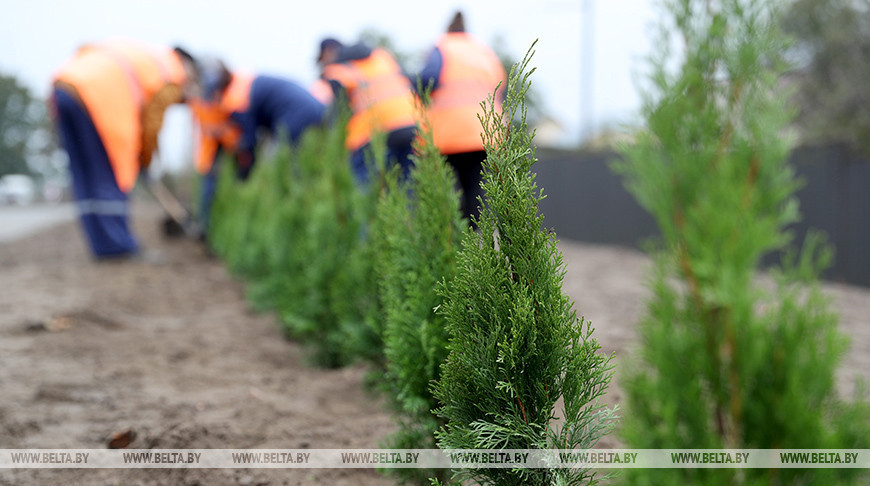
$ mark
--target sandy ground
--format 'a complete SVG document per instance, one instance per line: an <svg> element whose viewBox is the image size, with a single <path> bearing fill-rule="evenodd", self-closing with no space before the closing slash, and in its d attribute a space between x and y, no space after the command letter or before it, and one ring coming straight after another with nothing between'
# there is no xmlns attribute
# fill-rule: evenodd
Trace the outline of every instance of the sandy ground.
<svg viewBox="0 0 870 486"><path fill-rule="evenodd" d="M219 261L209 258L198 243L186 240L163 240L159 235L160 212L137 201L133 222L145 246L163 252L165 264L91 262L76 224L67 223L29 238L0 245L0 404L0 448L106 448L109 436L129 428L137 434L129 448L374 448L392 429L391 419L377 398L363 389L364 367L329 371L309 367L300 348L284 338L272 316L251 314L245 303L241 286L230 278ZM225 469L179 470L30 470L0 470L0 484L291 484L377 485L390 483L373 470L313 469L309 470Z"/></svg>
<svg viewBox="0 0 870 486"><path fill-rule="evenodd" d="M113 434L130 428L135 434L129 448L375 448L394 428L381 400L364 389L365 367L357 366L339 370L320 370L307 365L302 348L284 339L272 316L252 314L244 300L242 287L194 241L161 239L158 229L161 212L144 201L135 201L133 222L145 246L162 252L165 264L91 262L76 224L66 223L0 247L0 448L104 448ZM642 287L649 260L634 250L562 242L561 246L569 269L565 287L581 313L594 323L597 340L618 358L629 355L636 342L634 328L648 292ZM373 470L212 469L170 470L29 470L0 470L0 484L310 484L365 485L393 484ZM870 289L828 284L827 288L842 316L841 325L853 340L841 374L841 391L848 393L856 376L870 371ZM617 382L609 390L607 402L619 403L621 396ZM619 446L615 438L607 437L600 446Z"/></svg>
<svg viewBox="0 0 870 486"><path fill-rule="evenodd" d="M61 222L73 220L76 214L74 205L70 203L63 203L55 205L43 204L28 206L0 206L0 243L16 240L36 233L43 229L51 227Z"/></svg>

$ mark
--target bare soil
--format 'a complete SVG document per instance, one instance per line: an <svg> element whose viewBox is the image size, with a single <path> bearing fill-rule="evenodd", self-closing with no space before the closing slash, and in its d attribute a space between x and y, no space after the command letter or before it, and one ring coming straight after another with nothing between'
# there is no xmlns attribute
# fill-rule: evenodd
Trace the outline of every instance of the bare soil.
<svg viewBox="0 0 870 486"><path fill-rule="evenodd" d="M43 448L106 448L113 435L129 429L134 434L128 448L292 448L375 448L394 429L382 399L366 390L364 365L335 370L316 369L306 361L304 348L284 338L272 314L254 314L244 300L244 289L199 243L184 239L163 239L160 234L161 213L151 202L136 200L132 221L144 247L161 251L164 262L95 263L90 259L77 224L65 223L28 238L0 245L0 449ZM568 268L565 287L581 314L592 321L605 352L615 352L617 361L632 354L637 341L635 328L647 295L644 283L649 260L635 250L561 242ZM0 471L0 485L13 484L189 484L284 484L377 485L394 483L371 469L101 469L72 470L22 469ZM853 341L839 378L840 391L851 394L855 377L870 375L870 289L830 284L825 286L841 316L841 328ZM623 399L617 382L608 391L607 402L616 404ZM607 437L602 447L618 447L617 438Z"/></svg>

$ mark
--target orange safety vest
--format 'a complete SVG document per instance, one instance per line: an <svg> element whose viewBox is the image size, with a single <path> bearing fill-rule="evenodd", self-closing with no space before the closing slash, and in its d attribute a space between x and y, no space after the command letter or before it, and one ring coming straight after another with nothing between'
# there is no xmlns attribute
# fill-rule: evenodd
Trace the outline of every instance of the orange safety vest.
<svg viewBox="0 0 870 486"><path fill-rule="evenodd" d="M199 148L195 162L195 167L198 173L205 174L210 171L219 147L224 147L232 151L236 151L243 132L230 118L231 114L243 112L249 109L251 86L255 76L249 73L233 73L230 82L217 102L207 102L199 100L192 103L192 110L199 127L199 136L198 140Z"/></svg>
<svg viewBox="0 0 870 486"><path fill-rule="evenodd" d="M409 80L402 74L401 69L392 56L383 48L374 48L368 58L327 65L324 69L323 79L336 80L345 87L352 113L347 125L346 148L353 151L369 143L375 131L385 132L416 125L416 112L414 95Z"/></svg>
<svg viewBox="0 0 870 486"><path fill-rule="evenodd" d="M77 96L82 102L94 124L105 148L119 188L125 192L131 191L137 180L140 168L140 155L150 160L151 154L142 154L143 108L161 88L170 83L181 87L186 78L180 58L169 48L156 49L131 40L111 40L102 43L83 46L59 68L54 78L55 82L62 82L75 88Z"/></svg>
<svg viewBox="0 0 870 486"><path fill-rule="evenodd" d="M477 115L482 112L481 103L487 100L501 81L500 91L504 91L506 80L506 72L501 62L492 49L476 38L466 33L448 33L443 35L436 45L442 55L442 66L437 88L432 92L428 113L435 144L443 154L453 154L483 150L482 127ZM496 103L497 112L501 114L501 103Z"/></svg>

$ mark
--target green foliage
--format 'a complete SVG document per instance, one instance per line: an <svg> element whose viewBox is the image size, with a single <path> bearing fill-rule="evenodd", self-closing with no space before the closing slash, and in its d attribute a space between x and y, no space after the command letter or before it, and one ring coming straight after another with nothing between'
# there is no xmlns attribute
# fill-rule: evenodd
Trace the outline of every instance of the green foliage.
<svg viewBox="0 0 870 486"><path fill-rule="evenodd" d="M466 225L459 210L459 198L454 188L455 182L453 172L435 147L429 131L424 131L424 142L416 146L415 167L407 184L398 182L396 170L392 171L388 190L383 193L377 207L378 258L376 266L383 312L383 335L386 370L384 388L395 410L398 431L388 439L388 447L422 449L435 448L434 434L440 424L432 412L438 405L430 390L431 384L439 378L441 365L446 356L447 334L444 317L434 311L442 302L435 289L441 279L452 280L456 267L456 254ZM403 480L420 484L427 482L429 477L443 474L442 470L396 469L394 473Z"/></svg>
<svg viewBox="0 0 870 486"><path fill-rule="evenodd" d="M652 296L641 324L642 346L640 359L625 377L628 409L622 434L631 448L866 448L870 434L866 405L839 402L834 387L834 374L846 344L836 330L836 319L817 284L818 273L831 257L817 236L810 237L796 264L786 263L776 272L773 289L759 282L757 267L763 254L789 244L788 225L800 217L794 193L799 184L786 162L790 143L780 135L792 116L777 91L785 43L775 27L778 12L771 2L747 0L680 0L666 3L677 35L683 41L684 59L675 72L668 70L669 52L666 48L652 61L651 87L644 110L649 130L623 151L625 161L616 165L630 191L658 222L663 241L654 250L656 265L651 281ZM654 469L625 471L628 484L823 484L855 477L859 471L842 469L783 470L737 469ZM665 23L659 47L672 43Z"/></svg>
<svg viewBox="0 0 870 486"><path fill-rule="evenodd" d="M33 97L29 90L14 77L0 74L0 176L11 174L24 174L29 175L33 173L28 163L33 157L44 152L44 148L38 146L41 140L43 145L49 145L47 134L47 118L44 104ZM38 137L38 133L42 133L42 137Z"/></svg>
<svg viewBox="0 0 870 486"><path fill-rule="evenodd" d="M530 85L525 95L524 101L528 123L533 126L541 121L546 120L549 116L544 98L540 90ZM517 58L515 54L511 52L507 45L507 41L502 35L496 35L492 41L491 46L501 62L507 74L517 62Z"/></svg>
<svg viewBox="0 0 870 486"><path fill-rule="evenodd" d="M369 251L365 228L373 214L374 196L359 191L351 173L343 143L344 123L330 130L310 129L297 149L282 148L271 160L262 160L245 183L234 182L230 169L223 171L213 209L211 239L214 250L226 260L231 269L250 281L248 293L256 308L277 310L288 335L311 346L315 363L331 367L343 365L360 356L362 350L377 355L381 350L367 324L377 313L377 289L372 277L372 260L364 255Z"/></svg>
<svg viewBox="0 0 870 486"><path fill-rule="evenodd" d="M577 315L568 297L561 291L565 268L553 234L542 229L543 217L538 214L538 203L543 196L537 189L530 169L534 161L532 135L526 130L524 97L529 84L531 51L510 73L504 107L506 117L498 116L491 96L483 118L487 156L484 187L488 202L482 211L477 233L469 231L458 256L458 268L456 278L439 286L444 302L440 310L447 322L449 335L448 355L433 393L443 405L437 413L447 423L437 435L438 445L444 449L553 449L590 448L613 426L613 411L598 403L611 377L609 359L601 355L590 325ZM470 479L483 484L577 484L597 481L592 471L577 469L470 469L457 472L455 479ZM505 120L521 120L519 128L509 126Z"/></svg>

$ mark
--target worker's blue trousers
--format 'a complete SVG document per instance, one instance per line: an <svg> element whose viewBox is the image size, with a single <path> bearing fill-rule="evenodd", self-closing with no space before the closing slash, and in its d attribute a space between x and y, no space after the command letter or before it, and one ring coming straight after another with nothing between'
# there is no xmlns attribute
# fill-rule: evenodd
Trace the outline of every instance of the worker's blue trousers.
<svg viewBox="0 0 870 486"><path fill-rule="evenodd" d="M202 176L200 183L199 214L198 219L205 236L208 237L208 233L210 225L211 213L217 189L218 179L220 172L221 149L219 148L209 172Z"/></svg>
<svg viewBox="0 0 870 486"><path fill-rule="evenodd" d="M70 95L62 90L55 90L54 94L57 111L57 123L63 146L68 154L74 194L78 208L81 223L95 257L104 258L128 255L138 251L138 245L129 228L127 196L118 186L106 150L92 120L82 105Z"/></svg>
<svg viewBox="0 0 870 486"><path fill-rule="evenodd" d="M407 180L410 176L410 172L414 165L411 155L413 154L413 142L416 135L416 127L407 127L392 131L387 135L386 146L386 162L388 168L397 163L401 168L401 180ZM352 170L357 180L362 185L369 184L370 172L375 169L375 163L368 153L372 144L367 144L352 153L350 162Z"/></svg>

